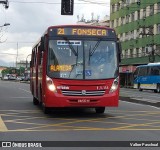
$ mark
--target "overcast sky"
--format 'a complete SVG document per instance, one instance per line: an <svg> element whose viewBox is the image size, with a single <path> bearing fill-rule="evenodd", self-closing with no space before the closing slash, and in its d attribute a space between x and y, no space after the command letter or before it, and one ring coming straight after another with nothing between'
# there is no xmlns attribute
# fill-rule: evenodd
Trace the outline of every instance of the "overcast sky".
<svg viewBox="0 0 160 150"><path fill-rule="evenodd" d="M2 65L15 66L16 59L16 55L10 55L13 54L17 54L17 48L18 50L18 61L22 60L26 60L26 58L31 52L32 46L40 37L49 26L67 24L76 24L77 20L77 14L81 18L83 14L85 19L90 20L91 18L91 13L94 13L94 17L100 16L100 21L105 15L109 15L110 11L109 3L110 5L110 0L74 0L74 16L61 16L61 0L9 0L9 8L5 10L2 4L0 6L0 27L5 23L10 23L10 26L0 28L0 41L4 43L0 43L0 66ZM83 1L90 1L95 3L86 3ZM95 4L96 2L99 3L104 3L102 4ZM28 60L30 59L28 56ZM29 2L31 3L24 3Z"/></svg>

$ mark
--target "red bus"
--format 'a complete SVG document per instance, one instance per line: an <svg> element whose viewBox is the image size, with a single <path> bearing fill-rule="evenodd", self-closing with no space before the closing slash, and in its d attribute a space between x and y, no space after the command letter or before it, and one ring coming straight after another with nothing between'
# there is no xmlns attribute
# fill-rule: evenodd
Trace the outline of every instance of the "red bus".
<svg viewBox="0 0 160 150"><path fill-rule="evenodd" d="M44 113L49 113L49 109L60 108L82 108L94 108L97 113L104 113L106 107L117 107L119 98L119 66L121 49L117 38L114 30L110 28L94 26L82 25L64 25L62 26L53 26L49 27L37 43L33 47L32 51L31 64L30 62L31 68L30 74L31 74L30 84L31 92L33 96L33 104L36 105L41 104L43 109Z"/></svg>

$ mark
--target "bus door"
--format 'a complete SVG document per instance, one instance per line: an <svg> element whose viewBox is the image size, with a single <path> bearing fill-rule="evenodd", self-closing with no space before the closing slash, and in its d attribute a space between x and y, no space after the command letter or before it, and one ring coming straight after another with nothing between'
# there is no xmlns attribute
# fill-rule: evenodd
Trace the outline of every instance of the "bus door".
<svg viewBox="0 0 160 150"><path fill-rule="evenodd" d="M37 86L36 90L36 94L38 99L40 100L41 98L40 94L41 96L41 91L42 77L42 57L43 55L39 45L38 49L37 58L37 67L36 82L36 88Z"/></svg>
<svg viewBox="0 0 160 150"><path fill-rule="evenodd" d="M36 58L37 52L35 47L32 52L32 57L33 55L32 59L31 63L32 61L31 74L31 87L33 96L35 97L35 93L36 89L35 81L36 75L35 77L36 71Z"/></svg>
<svg viewBox="0 0 160 150"><path fill-rule="evenodd" d="M37 45L34 50L35 52L34 62L33 71L33 84L34 94L33 94L36 99L37 97L37 83L36 85L37 81L37 52L38 54L37 49Z"/></svg>
<svg viewBox="0 0 160 150"><path fill-rule="evenodd" d="M146 66L142 67L140 67L139 70L138 78L137 79L138 87L142 89L146 89L148 85L148 79L149 81L148 76L148 67Z"/></svg>

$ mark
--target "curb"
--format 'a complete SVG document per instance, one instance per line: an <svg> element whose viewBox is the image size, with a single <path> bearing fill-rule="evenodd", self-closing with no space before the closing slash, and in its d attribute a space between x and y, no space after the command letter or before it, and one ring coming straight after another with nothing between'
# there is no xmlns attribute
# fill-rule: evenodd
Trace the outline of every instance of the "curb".
<svg viewBox="0 0 160 150"><path fill-rule="evenodd" d="M148 105L156 107L160 107L160 102L152 103L153 102L144 101L133 99L129 97L124 97L120 96L120 100L123 101L125 101L135 103L141 104Z"/></svg>

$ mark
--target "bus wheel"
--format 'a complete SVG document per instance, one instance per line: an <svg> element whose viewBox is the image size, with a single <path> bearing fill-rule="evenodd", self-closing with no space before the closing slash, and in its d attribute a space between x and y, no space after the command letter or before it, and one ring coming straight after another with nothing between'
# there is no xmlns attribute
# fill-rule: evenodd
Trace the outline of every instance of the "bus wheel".
<svg viewBox="0 0 160 150"><path fill-rule="evenodd" d="M143 90L140 88L140 84L138 84L138 90L141 91Z"/></svg>
<svg viewBox="0 0 160 150"><path fill-rule="evenodd" d="M33 103L34 105L38 105L39 103L38 98L37 100L34 96L33 98Z"/></svg>
<svg viewBox="0 0 160 150"><path fill-rule="evenodd" d="M156 90L153 91L156 93L160 93L160 84L157 84L157 86Z"/></svg>
<svg viewBox="0 0 160 150"><path fill-rule="evenodd" d="M95 107L96 113L101 114L105 112L105 107L97 107L96 109Z"/></svg>
<svg viewBox="0 0 160 150"><path fill-rule="evenodd" d="M45 106L44 102L42 105L42 109L44 113L45 114L49 114L50 111L48 107L45 107Z"/></svg>

